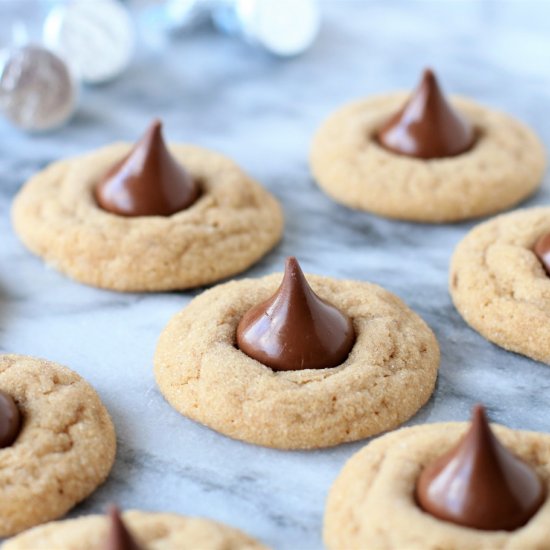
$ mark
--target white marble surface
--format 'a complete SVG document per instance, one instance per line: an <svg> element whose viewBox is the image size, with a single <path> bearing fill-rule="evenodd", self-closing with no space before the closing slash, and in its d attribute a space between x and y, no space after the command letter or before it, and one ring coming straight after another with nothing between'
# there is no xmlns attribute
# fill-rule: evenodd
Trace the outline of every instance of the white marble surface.
<svg viewBox="0 0 550 550"><path fill-rule="evenodd" d="M46 357L74 368L97 388L115 420L119 444L116 465L107 483L73 513L99 512L111 500L123 506L207 516L239 527L278 549L320 549L323 506L328 487L348 457L366 442L315 452L279 452L232 441L180 416L167 405L155 386L151 364L157 338L165 323L198 292L134 295L112 293L82 286L49 269L24 249L12 232L9 220L9 203L26 178L54 160L120 139L135 139L155 115L164 118L169 139L191 141L229 154L282 201L287 219L284 242L245 275L257 276L281 269L285 255L296 254L307 271L378 282L405 299L436 331L442 350L441 372L435 395L410 424L467 418L472 404L481 401L488 406L493 419L513 427L550 432L550 368L496 348L467 327L452 306L447 290L447 266L453 248L473 223L434 227L389 221L338 207L320 192L309 175L307 157L310 139L319 122L333 109L351 98L414 85L423 66L435 67L447 90L470 95L482 102L504 109L532 125L550 148L549 4L544 2L411 2L368 2L335 0L325 3L325 24L317 45L303 57L289 61L278 61L210 31L177 39L162 51L143 50L125 76L112 84L84 90L78 114L68 126L55 134L28 137L0 122L0 350ZM541 192L526 204L546 204L550 197L548 177ZM11 1L1 0L0 14L9 12Z"/></svg>

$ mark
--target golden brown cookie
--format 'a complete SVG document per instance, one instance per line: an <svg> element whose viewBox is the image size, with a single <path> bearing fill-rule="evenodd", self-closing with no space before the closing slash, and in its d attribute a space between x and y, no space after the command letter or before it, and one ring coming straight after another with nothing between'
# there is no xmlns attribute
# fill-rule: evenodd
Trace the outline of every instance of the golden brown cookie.
<svg viewBox="0 0 550 550"><path fill-rule="evenodd" d="M157 384L169 403L181 413L230 437L269 447L292 449L325 447L359 439L396 427L409 418L427 401L434 389L439 363L439 346L430 328L396 296L377 286L366 282L346 281L317 276L308 276L309 283L317 294L351 318L356 334L356 341L347 359L339 367L276 372L236 348L236 327L246 311L272 296L281 281L282 273L258 279L247 279L218 286L203 293L172 319L161 335L154 360Z"/></svg>
<svg viewBox="0 0 550 550"><path fill-rule="evenodd" d="M138 511L129 511L123 515L125 523L144 550L152 549L163 550L267 550L264 546L238 530L210 520L191 518L165 513L150 513ZM108 531L108 521L105 516L94 515L76 519L54 522L35 528L16 537L4 544L3 550L103 550Z"/></svg>
<svg viewBox="0 0 550 550"><path fill-rule="evenodd" d="M392 218L431 223L450 222L491 214L509 208L532 194L540 184L545 166L544 150L539 140L526 126L509 116L460 97L452 96L452 104L475 126L478 137L473 147L465 153L453 157L425 160L396 154L380 146L375 138L376 131L403 105L409 94L398 93L373 97L346 105L335 113L321 126L314 139L310 156L312 172L321 188L336 201L353 208Z"/></svg>
<svg viewBox="0 0 550 550"><path fill-rule="evenodd" d="M483 531L464 527L440 520L422 511L415 502L414 493L417 480L424 467L453 447L468 428L468 423L441 423L402 429L375 440L353 456L346 464L330 491L326 508L324 530L325 543L330 550L442 550L542 550L547 548L550 540L550 441L550 435L532 432L516 431L500 426L493 426L498 439L517 455L534 467L547 488L546 502L525 526L514 531Z"/></svg>
<svg viewBox="0 0 550 550"><path fill-rule="evenodd" d="M283 228L282 210L276 199L239 169L233 162L219 154L192 145L172 145L169 150L201 184L202 193L198 200L188 208L169 216L124 217L107 212L98 206L94 197L94 188L109 169L127 155L131 148L131 144L113 144L90 154L55 163L33 177L23 188L15 200L12 211L13 224L17 233L28 248L58 270L79 281L94 286L122 291L153 291L188 288L208 284L243 271L256 262L280 240Z"/></svg>
<svg viewBox="0 0 550 550"><path fill-rule="evenodd" d="M540 236L550 231L550 208L533 208L520 210L494 218L477 226L459 243L452 258L449 277L450 290L454 304L467 323L487 339L504 348L550 364L550 280L533 251L534 244Z"/></svg>
<svg viewBox="0 0 550 550"><path fill-rule="evenodd" d="M88 383L69 369L48 361L19 355L0 355L0 388L14 399L23 419L22 430L13 444L0 450L0 536L7 536L44 522L60 517L95 490L106 478L114 462L116 443L114 428L108 413L96 393Z"/></svg>

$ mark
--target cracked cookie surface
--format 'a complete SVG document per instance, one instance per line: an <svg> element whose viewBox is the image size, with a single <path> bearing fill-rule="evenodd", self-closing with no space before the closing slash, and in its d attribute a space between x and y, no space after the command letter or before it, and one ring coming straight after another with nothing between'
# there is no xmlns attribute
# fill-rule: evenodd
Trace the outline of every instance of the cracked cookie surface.
<svg viewBox="0 0 550 550"><path fill-rule="evenodd" d="M131 531L136 540L144 549L171 550L267 550L265 546L238 530L210 520L186 517L174 514L162 513L149 513L137 511L130 511L123 514L124 523ZM99 550L105 547L104 542L107 537L109 522L105 516L95 515L76 519L55 522L35 528L12 539L3 546L3 550Z"/></svg>
<svg viewBox="0 0 550 550"><path fill-rule="evenodd" d="M533 193L540 185L545 166L545 156L542 144L529 128L506 114L495 111L464 98L453 96L452 103L474 126L478 135L477 141L469 151L454 157L426 160L413 158L393 153L380 146L374 137L376 132L406 101L408 94L399 93L369 98L346 105L328 118L314 137L310 158L312 171L320 187L336 201L353 208L392 218L431 223L451 222L495 213L513 206Z"/></svg>
<svg viewBox="0 0 550 550"><path fill-rule="evenodd" d="M508 350L523 354L534 359L550 364L550 279L533 251L534 244L542 234L550 232L550 208L531 208L517 211L497 217L475 227L458 245L452 257L449 278L449 286L454 304L466 322L488 340Z"/></svg>
<svg viewBox="0 0 550 550"><path fill-rule="evenodd" d="M116 445L114 428L108 413L96 393L88 383L69 369L45 360L17 355L0 355L0 388L14 398L23 416L22 430L12 446L0 450L0 536L7 536L44 522L60 517L95 490L106 478L114 461Z"/></svg>
<svg viewBox="0 0 550 550"><path fill-rule="evenodd" d="M283 228L283 215L278 201L257 183L252 180L233 162L219 154L191 145L170 145L171 152L201 184L202 195L192 206L171 216L122 217L109 213L98 206L93 195L94 186L108 170L129 152L131 144L114 144L84 156L54 163L27 182L16 198L12 210L12 219L16 232L28 248L58 270L79 281L94 286L122 291L152 291L182 289L208 284L243 271L256 262L280 240Z"/></svg>
<svg viewBox="0 0 550 550"><path fill-rule="evenodd" d="M295 371L274 371L243 353L236 346L236 328L244 313L273 294L281 282L282 273L258 279L247 279L220 285L201 294L170 321L160 337L154 360L157 384L167 400L179 412L228 436L263 446L292 449L325 447L359 439L394 428L412 416L428 399L433 391L439 365L439 346L430 328L396 296L374 284L309 275L307 279L315 293L352 318L357 337L355 344L345 362L335 368Z"/></svg>
<svg viewBox="0 0 550 550"><path fill-rule="evenodd" d="M476 530L440 520L422 511L415 502L414 493L417 480L423 468L453 447L469 427L469 423L438 423L397 430L370 443L347 462L330 490L325 513L324 540L329 550L404 550L542 550L549 547L550 533L550 435L532 432L516 431L493 424L496 435L503 444L534 467L547 488L547 497L541 508L525 526L512 532Z"/></svg>

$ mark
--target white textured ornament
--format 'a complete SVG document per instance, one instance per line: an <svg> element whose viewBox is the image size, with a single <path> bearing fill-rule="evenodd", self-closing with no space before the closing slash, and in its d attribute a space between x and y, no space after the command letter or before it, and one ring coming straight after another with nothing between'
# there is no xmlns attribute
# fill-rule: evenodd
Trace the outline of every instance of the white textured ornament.
<svg viewBox="0 0 550 550"><path fill-rule="evenodd" d="M4 116L15 125L27 131L44 131L53 129L63 124L74 112L77 100L77 86L66 63L51 51L39 46L28 45L23 47L8 49L3 52L0 68L0 108Z"/></svg>
<svg viewBox="0 0 550 550"><path fill-rule="evenodd" d="M88 83L101 83L112 79L121 74L128 66L133 56L135 45L135 29L127 9L116 0L70 0L69 2L55 7L47 17L44 27L44 41L46 45L64 57L71 66L79 78Z"/></svg>
<svg viewBox="0 0 550 550"><path fill-rule="evenodd" d="M245 40L251 44L260 46L273 54L285 57L297 55L307 50L312 44L316 38L320 27L320 12L317 0L221 0L218 7L214 8L212 16L216 26L226 32L233 34L237 33L243 36Z"/></svg>

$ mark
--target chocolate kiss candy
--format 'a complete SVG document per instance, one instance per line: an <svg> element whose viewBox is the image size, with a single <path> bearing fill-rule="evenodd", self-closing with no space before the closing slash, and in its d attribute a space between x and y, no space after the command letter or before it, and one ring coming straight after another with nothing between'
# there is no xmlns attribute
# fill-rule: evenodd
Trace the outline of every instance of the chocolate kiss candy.
<svg viewBox="0 0 550 550"><path fill-rule="evenodd" d="M424 469L419 478L416 488L416 497L421 509L438 518L468 527L483 530L504 530L511 531L524 525L536 512L544 500L545 494L543 485L532 467L515 456L497 440L488 423L483 406L475 406L470 428L458 445Z"/></svg>
<svg viewBox="0 0 550 550"><path fill-rule="evenodd" d="M398 154L426 159L456 156L470 149L475 141L475 135L471 124L448 103L442 93L435 76L431 70L425 70L421 82L403 108L390 119L378 132L378 141L384 147Z"/></svg>
<svg viewBox="0 0 550 550"><path fill-rule="evenodd" d="M125 159L114 166L96 188L95 193L96 199L101 208L118 215L127 216L168 216L189 207L199 196L199 187L183 167L176 162L168 150L162 137L160 121L155 121Z"/></svg>
<svg viewBox="0 0 550 550"><path fill-rule="evenodd" d="M109 508L110 528L108 537L104 546L104 550L141 550L141 548L136 542L125 525L121 517L119 509L115 506Z"/></svg>
<svg viewBox="0 0 550 550"><path fill-rule="evenodd" d="M543 266L548 276L550 276L550 233L546 233L541 236L536 242L533 249L534 252Z"/></svg>
<svg viewBox="0 0 550 550"><path fill-rule="evenodd" d="M348 356L355 342L355 332L350 318L315 294L309 285L295 257L288 257L286 263L284 276L280 287L272 297L250 309L242 318L237 329L237 343L241 351L274 370L294 370L330 368L341 364Z"/></svg>
<svg viewBox="0 0 550 550"><path fill-rule="evenodd" d="M0 390L0 448L4 448L13 444L21 430L21 415L19 410L12 397L4 392Z"/></svg>

